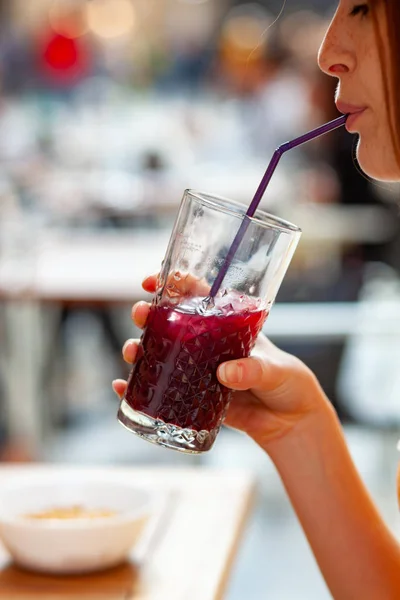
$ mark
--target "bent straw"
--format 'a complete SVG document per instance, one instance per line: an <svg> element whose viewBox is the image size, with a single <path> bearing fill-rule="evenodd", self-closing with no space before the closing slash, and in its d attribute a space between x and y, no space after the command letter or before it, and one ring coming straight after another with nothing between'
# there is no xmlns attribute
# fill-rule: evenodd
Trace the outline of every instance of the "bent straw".
<svg viewBox="0 0 400 600"><path fill-rule="evenodd" d="M278 147L274 153L266 171L262 179L253 199L231 246L223 264L213 284L209 297L214 298L218 292L227 273L232 260L244 236L251 221L250 220L254 215L274 173L277 166L283 154L292 149L338 128L344 125L347 119L347 115L344 115L313 130L291 141L285 143Z"/></svg>

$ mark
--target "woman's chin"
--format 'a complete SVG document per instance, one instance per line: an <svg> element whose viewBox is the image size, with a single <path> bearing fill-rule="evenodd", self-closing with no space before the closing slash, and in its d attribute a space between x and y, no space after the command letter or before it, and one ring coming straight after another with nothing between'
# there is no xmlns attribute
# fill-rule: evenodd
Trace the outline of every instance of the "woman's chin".
<svg viewBox="0 0 400 600"><path fill-rule="evenodd" d="M378 143L374 144L364 143L361 136L357 148L357 160L360 167L365 174L375 180L390 182L400 181L400 163L396 160L394 150L386 146L380 149Z"/></svg>

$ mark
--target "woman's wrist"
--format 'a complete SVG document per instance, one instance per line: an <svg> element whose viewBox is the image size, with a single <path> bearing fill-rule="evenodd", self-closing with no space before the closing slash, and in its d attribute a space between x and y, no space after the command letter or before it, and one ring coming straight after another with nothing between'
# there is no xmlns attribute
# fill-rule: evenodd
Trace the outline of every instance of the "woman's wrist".
<svg viewBox="0 0 400 600"><path fill-rule="evenodd" d="M314 378L307 390L307 397L304 401L305 409L303 415L298 416L290 428L283 434L274 438L263 440L259 444L268 454L278 469L286 465L295 452L299 461L303 458L308 461L310 452L323 452L325 448L325 440L331 438L329 434L335 431L341 436L342 432L339 420L334 408L322 389L318 381Z"/></svg>

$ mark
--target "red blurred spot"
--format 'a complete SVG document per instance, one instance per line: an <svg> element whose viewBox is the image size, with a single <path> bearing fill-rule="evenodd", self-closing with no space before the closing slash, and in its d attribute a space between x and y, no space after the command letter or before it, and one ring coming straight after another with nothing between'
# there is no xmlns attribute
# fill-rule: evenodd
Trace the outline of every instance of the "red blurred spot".
<svg viewBox="0 0 400 600"><path fill-rule="evenodd" d="M75 40L59 35L55 35L49 42L44 52L44 58L47 65L53 69L62 71L71 69L77 65L79 58L78 48Z"/></svg>
<svg viewBox="0 0 400 600"><path fill-rule="evenodd" d="M87 41L80 38L75 39L51 32L49 36L45 34L38 41L38 64L39 70L49 85L60 87L69 87L78 83L84 78L90 74L92 66L92 55L91 48Z"/></svg>

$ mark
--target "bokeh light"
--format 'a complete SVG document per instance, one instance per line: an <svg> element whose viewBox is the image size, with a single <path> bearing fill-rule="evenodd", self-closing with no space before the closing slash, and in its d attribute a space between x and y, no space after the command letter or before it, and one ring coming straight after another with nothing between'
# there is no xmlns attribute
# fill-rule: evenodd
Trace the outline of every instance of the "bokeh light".
<svg viewBox="0 0 400 600"><path fill-rule="evenodd" d="M49 9L49 19L50 25L56 34L58 34L64 37L73 39L84 35L88 30L88 25L86 16L86 12L82 3L75 0L54 0Z"/></svg>
<svg viewBox="0 0 400 600"><path fill-rule="evenodd" d="M255 3L237 7L230 11L223 25L221 36L223 45L226 51L234 54L238 56L242 55L246 60L249 58L249 52L253 54L252 58L256 58L261 53L266 42L268 28L271 22L268 12L260 5Z"/></svg>
<svg viewBox="0 0 400 600"><path fill-rule="evenodd" d="M59 35L55 35L50 41L44 53L44 57L49 67L58 71L69 70L77 64L78 58L78 51L76 45L72 39Z"/></svg>
<svg viewBox="0 0 400 600"><path fill-rule="evenodd" d="M96 35L105 39L110 39L120 37L131 33L135 25L136 19L134 8L130 0L90 0L87 5L87 19L90 30Z"/></svg>

